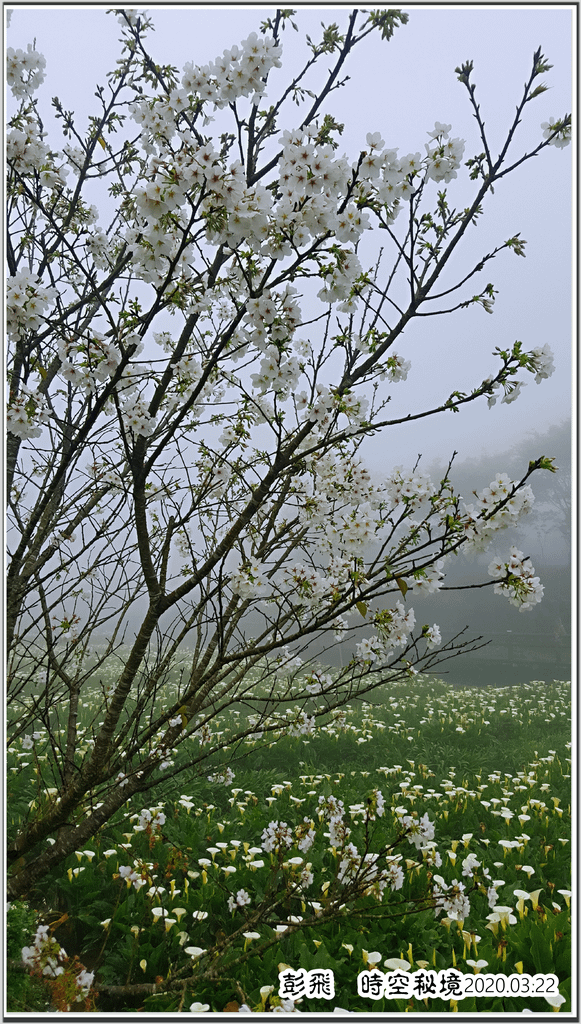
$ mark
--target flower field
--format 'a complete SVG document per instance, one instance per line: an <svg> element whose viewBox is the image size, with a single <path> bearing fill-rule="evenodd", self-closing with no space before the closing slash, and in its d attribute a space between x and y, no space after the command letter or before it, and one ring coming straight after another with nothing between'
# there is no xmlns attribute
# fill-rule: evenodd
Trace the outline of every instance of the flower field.
<svg viewBox="0 0 581 1024"><path fill-rule="evenodd" d="M372 703L356 702L314 723L306 711L298 724L227 747L228 735L253 708L212 721L213 740L219 734L227 748L220 761L195 764L207 738L202 729L175 754L175 775L140 800L135 797L86 847L68 858L23 902L14 902L8 912L8 1012L66 1009L105 1012L328 1012L391 1013L571 1011L570 683L537 681L516 688L456 689L434 678L420 675L375 691ZM44 801L58 798L48 745L42 729L8 750L8 835ZM463 975L503 975L501 987L457 1000L427 994L373 998L360 993L362 972L403 973L442 972L452 968ZM279 973L283 970L333 973L334 995L279 995ZM504 979L553 974L558 978L558 993L527 995L524 987L506 987ZM97 689L81 710L88 744L103 699ZM175 696L169 684L163 697L170 705Z"/></svg>

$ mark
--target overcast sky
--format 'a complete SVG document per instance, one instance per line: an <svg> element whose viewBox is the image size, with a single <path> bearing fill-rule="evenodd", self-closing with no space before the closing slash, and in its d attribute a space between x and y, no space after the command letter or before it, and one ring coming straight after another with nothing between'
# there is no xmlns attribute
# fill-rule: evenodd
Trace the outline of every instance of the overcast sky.
<svg viewBox="0 0 581 1024"><path fill-rule="evenodd" d="M569 416L572 384L571 269L571 168L573 149L550 148L506 178L485 202L484 215L450 269L459 277L492 248L518 232L528 241L526 260L504 252L479 278L481 287L490 280L499 290L494 315L487 315L479 306L444 317L423 318L412 323L395 347L413 365L407 380L392 388L392 416L414 412L445 400L452 390L470 390L499 367L491 352L521 339L526 349L549 342L558 368L552 378L537 387L531 374L518 402L488 410L485 400L460 412L394 429L380 449L368 449L368 461L386 469L423 453L427 462L456 448L462 460L492 449L504 450L530 430L538 431ZM572 111L572 5L502 7L472 4L468 6L404 6L410 22L397 30L389 44L375 39L361 47L347 67L351 80L330 98L325 109L346 125L339 152L356 159L369 131L380 131L387 145L401 153L422 151L436 120L452 124L452 135L467 140L464 160L482 150L466 93L453 70L468 58L474 61L473 78L493 151L502 145L531 67L533 51L540 46L554 69L545 78L550 90L528 105L512 151L516 159L541 140L541 122ZM65 108L78 111L81 126L95 107L94 91L119 55L119 25L103 6L49 6L15 5L6 45L24 48L32 39L48 61L40 106L48 128L52 126L49 99L57 94ZM186 60L203 65L252 32L273 9L256 5L206 7L164 4L160 9L149 5L156 31L149 36L149 50L157 63L172 63L181 71ZM272 99L297 67L304 50L304 30L318 39L321 21L346 25L350 7L296 7L300 36L287 29L283 37L283 68L272 73L267 94ZM464 168L449 190L452 205L467 206L474 188ZM62 148L63 138L51 134L53 148ZM292 106L285 127L292 127Z"/></svg>

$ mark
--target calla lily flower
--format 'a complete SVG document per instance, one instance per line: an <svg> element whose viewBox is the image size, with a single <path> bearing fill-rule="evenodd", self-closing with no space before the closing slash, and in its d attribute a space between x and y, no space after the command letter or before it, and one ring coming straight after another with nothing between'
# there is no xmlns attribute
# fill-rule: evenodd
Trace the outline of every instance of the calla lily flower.
<svg viewBox="0 0 581 1024"><path fill-rule="evenodd" d="M411 967L410 963L406 960L398 958L388 958L384 960L384 964L389 970L398 971L410 971Z"/></svg>

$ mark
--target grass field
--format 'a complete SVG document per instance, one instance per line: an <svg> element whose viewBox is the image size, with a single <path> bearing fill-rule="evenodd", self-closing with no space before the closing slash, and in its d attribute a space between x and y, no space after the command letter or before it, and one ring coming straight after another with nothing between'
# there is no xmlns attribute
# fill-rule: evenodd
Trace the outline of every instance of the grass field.
<svg viewBox="0 0 581 1024"><path fill-rule="evenodd" d="M221 775L216 764L201 777L187 769L127 807L84 849L69 857L22 903L14 903L8 913L9 958L20 959L20 946L31 946L39 920L49 926L49 936L67 952L60 980L34 977L15 969L9 973L8 1009L17 1013L73 1005L103 1012L219 1012L245 1004L256 1012L278 1006L278 974L284 968L334 971L334 999L303 997L295 1006L301 1012L328 1012L336 1008L365 1013L505 1012L552 1011L543 996L484 995L456 1001L442 998L371 999L358 994L357 975L372 968L441 971L454 967L463 974L557 976L562 1013L571 1009L570 894L570 683L540 682L499 689L454 688L434 678L419 676L377 690L372 702L352 704L317 724L312 734L256 737L230 753L229 774ZM52 798L50 751L41 733L33 751L11 748L8 754L8 837L40 801ZM388 850L391 876L402 884L380 886L371 869L369 888L349 901L364 855ZM467 894L464 915L434 911L433 886L462 883ZM403 823L426 820L433 824L433 839L414 845ZM187 740L174 761L185 764L200 747L200 737ZM241 712L213 724L225 737L244 717ZM99 706L97 691L83 707L87 732ZM327 917L326 911L337 891L345 892L345 910ZM82 968L95 976L90 991L76 981ZM341 801L342 840L330 819ZM274 821L280 826L278 845L267 837ZM496 907L488 901L491 884L497 893ZM348 844L358 849L349 864Z"/></svg>

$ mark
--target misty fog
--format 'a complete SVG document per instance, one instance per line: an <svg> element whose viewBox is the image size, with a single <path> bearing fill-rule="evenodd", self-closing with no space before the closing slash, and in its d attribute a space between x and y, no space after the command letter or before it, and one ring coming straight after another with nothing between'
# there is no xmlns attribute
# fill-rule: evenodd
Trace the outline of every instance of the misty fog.
<svg viewBox="0 0 581 1024"><path fill-rule="evenodd" d="M529 481L536 499L532 511L515 530L500 530L497 541L485 552L458 556L447 561L445 586L435 594L424 596L409 591L404 602L414 608L417 625L439 623L444 642L464 630L461 642L481 637L479 650L451 658L435 668L433 673L456 685L511 685L536 680L571 679L571 424L569 419L540 433L532 431L509 449L473 459L454 460L451 476L455 491L469 504L474 490L485 488L498 472L508 473L515 482L525 475L529 461L543 455L554 458L558 472L537 471ZM503 597L495 595L486 569L495 554L507 553L512 544L528 555L545 589L542 602L529 611L521 612ZM327 640L306 644L302 651L317 655L323 665L339 666L349 660L361 632L340 644ZM436 482L447 469L447 460L420 463ZM131 639L144 608L136 606L127 618L127 640ZM250 635L258 622L257 616L248 615L245 626ZM491 584L478 589L474 582ZM385 464L385 476L394 467ZM403 600L398 592L391 601Z"/></svg>

